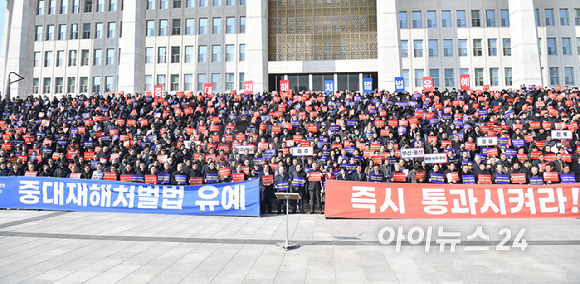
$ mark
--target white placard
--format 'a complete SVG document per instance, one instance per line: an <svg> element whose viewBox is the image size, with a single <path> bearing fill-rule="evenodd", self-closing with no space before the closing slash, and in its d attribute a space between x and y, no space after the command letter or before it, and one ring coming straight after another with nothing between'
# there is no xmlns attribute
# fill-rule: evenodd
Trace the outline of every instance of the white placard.
<svg viewBox="0 0 580 284"><path fill-rule="evenodd" d="M424 157L425 153L424 152L424 148L408 148L406 149L402 149L400 150L401 156L402 159L411 158L420 158Z"/></svg>
<svg viewBox="0 0 580 284"><path fill-rule="evenodd" d="M477 140L477 145L480 146L497 146L498 141L497 138L498 137L478 137Z"/></svg>
<svg viewBox="0 0 580 284"><path fill-rule="evenodd" d="M572 131L568 130L551 130L551 138L555 140L571 140L573 135L572 136Z"/></svg>
<svg viewBox="0 0 580 284"><path fill-rule="evenodd" d="M293 147L291 148L292 152L292 155L295 156L313 156L313 147Z"/></svg>
<svg viewBox="0 0 580 284"><path fill-rule="evenodd" d="M238 145L234 147L238 150L238 153L243 154L246 149L249 151L249 154L254 154L254 146L252 145Z"/></svg>
<svg viewBox="0 0 580 284"><path fill-rule="evenodd" d="M448 157L446 153L438 153L436 154L425 154L424 159L425 164L445 163L449 162L448 161Z"/></svg>

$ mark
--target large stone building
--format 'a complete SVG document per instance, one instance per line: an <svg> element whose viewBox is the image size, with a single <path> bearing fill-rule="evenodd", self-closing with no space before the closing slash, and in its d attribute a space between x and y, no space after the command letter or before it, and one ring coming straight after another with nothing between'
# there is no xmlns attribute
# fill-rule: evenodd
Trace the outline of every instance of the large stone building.
<svg viewBox="0 0 580 284"><path fill-rule="evenodd" d="M324 81L333 81L336 89L362 90L363 78L373 78L373 89L394 90L394 77L404 77L407 91L421 90L423 77L433 77L434 85L440 88L458 87L460 74L470 74L472 88L490 84L492 89L523 85L575 85L580 79L580 2L575 0L444 1L400 0L124 0L8 0L0 69L0 86L5 88L9 71L20 74L24 80L11 85L11 95L84 93L122 91L133 93L151 91L156 84L164 85L166 91L200 91L205 83L214 83L214 91L222 92L243 89L243 81L253 81L255 91L279 89L279 80L288 80L293 90L324 90Z"/></svg>

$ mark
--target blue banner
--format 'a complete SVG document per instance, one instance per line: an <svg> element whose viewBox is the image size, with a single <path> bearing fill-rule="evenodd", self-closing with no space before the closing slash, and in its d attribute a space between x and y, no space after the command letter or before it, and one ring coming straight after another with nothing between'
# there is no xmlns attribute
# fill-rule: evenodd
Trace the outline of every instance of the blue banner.
<svg viewBox="0 0 580 284"><path fill-rule="evenodd" d="M462 179L463 184L476 184L475 180L475 176L473 175L464 175L463 174Z"/></svg>
<svg viewBox="0 0 580 284"><path fill-rule="evenodd" d="M395 91L399 92L403 92L405 91L404 78L405 77L395 77Z"/></svg>
<svg viewBox="0 0 580 284"><path fill-rule="evenodd" d="M284 181L276 183L276 187L277 191L287 191L289 186L289 185L288 181Z"/></svg>
<svg viewBox="0 0 580 284"><path fill-rule="evenodd" d="M305 178L294 177L292 180L292 185L296 187L304 187L305 183Z"/></svg>
<svg viewBox="0 0 580 284"><path fill-rule="evenodd" d="M574 174L563 174L561 175L562 183L576 183L575 176Z"/></svg>
<svg viewBox="0 0 580 284"><path fill-rule="evenodd" d="M442 174L435 173L431 173L430 176L430 182L433 183L444 183L444 175Z"/></svg>
<svg viewBox="0 0 580 284"><path fill-rule="evenodd" d="M533 185L541 185L545 184L543 182L543 178L541 177L532 177L528 180L530 180L530 184Z"/></svg>
<svg viewBox="0 0 580 284"><path fill-rule="evenodd" d="M251 181L235 183L226 183L213 186L209 185L199 186L169 186L138 184L110 181L78 180L59 178L25 177L0 177L0 187L11 190L0 190L0 208L38 209L98 212L113 212L163 214L218 215L251 216L260 216L260 194L258 181Z"/></svg>
<svg viewBox="0 0 580 284"><path fill-rule="evenodd" d="M517 147L525 147L525 143L524 139L515 139L513 140L512 141L513 145Z"/></svg>
<svg viewBox="0 0 580 284"><path fill-rule="evenodd" d="M370 176L370 181L373 182L382 182L384 177L381 175L376 175L373 173L371 173Z"/></svg>
<svg viewBox="0 0 580 284"><path fill-rule="evenodd" d="M363 92L366 93L372 93L373 89L373 79L371 78L364 78L363 81Z"/></svg>
<svg viewBox="0 0 580 284"><path fill-rule="evenodd" d="M207 179L206 183L217 183L219 178L219 175L217 174L213 174L210 173L206 174L206 179Z"/></svg>
<svg viewBox="0 0 580 284"><path fill-rule="evenodd" d="M325 92L327 95L333 92L334 92L334 81L330 80L331 81L325 81Z"/></svg>
<svg viewBox="0 0 580 284"><path fill-rule="evenodd" d="M506 174L497 174L496 177L496 184L509 184L510 182L510 176Z"/></svg>

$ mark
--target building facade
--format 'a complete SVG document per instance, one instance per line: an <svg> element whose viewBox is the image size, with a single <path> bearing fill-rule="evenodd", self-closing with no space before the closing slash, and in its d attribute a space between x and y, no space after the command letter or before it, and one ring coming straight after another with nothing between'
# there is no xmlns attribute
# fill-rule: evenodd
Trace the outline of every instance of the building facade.
<svg viewBox="0 0 580 284"><path fill-rule="evenodd" d="M214 92L242 91L244 81L253 81L254 91L279 90L279 80L288 80L292 89L324 91L325 81L332 81L335 90L362 90L364 78L373 78L373 89L395 90L395 77L404 77L407 92L422 89L422 77L433 77L434 86L441 89L458 87L460 74L470 74L471 86L476 89L488 84L493 89L534 85L553 86L575 85L580 79L580 2L573 0L444 1L396 0L145 0L141 1L105 0L8 0L2 55L0 59L0 85L6 90L10 71L19 74L25 79L11 85L11 95L124 92L129 93L152 91L154 85L163 85L165 91L202 91L204 83L213 83Z"/></svg>

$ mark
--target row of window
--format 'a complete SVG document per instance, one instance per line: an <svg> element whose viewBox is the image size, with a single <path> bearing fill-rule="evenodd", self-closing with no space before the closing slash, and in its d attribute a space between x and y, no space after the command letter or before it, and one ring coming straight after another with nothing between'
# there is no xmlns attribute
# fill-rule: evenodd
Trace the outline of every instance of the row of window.
<svg viewBox="0 0 580 284"><path fill-rule="evenodd" d="M547 49L547 54L550 55L558 55L557 40L557 38L548 38L546 39ZM572 47L571 38L561 38L562 54L563 55L572 55ZM542 52L542 41L540 37L538 40L539 53L541 56ZM580 55L580 37L578 37L576 43L577 41L577 54Z"/></svg>
<svg viewBox="0 0 580 284"><path fill-rule="evenodd" d="M80 13L81 4L81 0L38 0L37 15L52 15L57 13L57 4L58 6L58 14L75 14ZM83 0L83 13L99 12L103 12L107 11L112 12L119 10L117 9L123 10L124 0ZM156 9L156 4L159 9L168 9L169 7L170 0L147 0L147 9L149 10ZM211 0L213 7L222 6L222 1L227 6L235 6L237 1L241 5L246 5L246 0ZM185 8L192 8L196 7L195 0L172 0L172 8L181 8L184 1ZM199 7L208 7L210 0L199 0ZM131 0L135 2L139 0Z"/></svg>
<svg viewBox="0 0 580 284"><path fill-rule="evenodd" d="M425 20L423 17L423 11L411 11L411 25L409 25L408 15L407 11L403 11L399 12L399 25L402 30L411 27L415 29L430 28L453 28L452 19L452 10L442 10L438 18L437 11L427 11ZM487 27L494 27L498 26L505 27L510 27L509 14L509 10L503 8L500 12L500 22L496 23L496 10L485 10L486 19L485 17ZM466 10L456 10L455 15L456 23L455 27L466 27ZM471 27L482 27L482 22L480 10L471 10ZM441 21L437 21L439 17ZM426 19L426 26L424 23Z"/></svg>
<svg viewBox="0 0 580 284"><path fill-rule="evenodd" d="M457 49L454 48L452 39L443 39L443 57L455 57L454 50L458 50L456 56L461 57L468 56L468 52L467 39L457 39ZM439 57L439 44L437 39L430 39L428 42L428 57ZM487 56L498 56L498 39L487 39ZM557 38L547 38L547 55L558 55ZM572 55L572 42L571 38L561 38L562 55ZM473 57L483 56L483 39L473 39ZM423 57L423 40L413 40L413 57L418 58ZM503 56L511 56L511 39L505 37L502 41L502 52ZM401 40L401 57L405 58L409 57L409 45L408 40ZM577 38L577 50L579 56L580 54L580 38ZM542 44L541 39L538 39L539 52L541 56Z"/></svg>
<svg viewBox="0 0 580 284"><path fill-rule="evenodd" d="M209 7L210 1L214 7L222 6L224 4L227 6L235 6L237 1L241 5L246 5L246 0L214 0L197 0L199 4L197 7L194 0L184 0L186 1L178 0L172 0L172 8L182 8L183 1L185 4L185 8L204 7ZM147 0L147 9L150 10L156 9L157 6L159 10L160 9L168 9L170 1L168 0Z"/></svg>
<svg viewBox="0 0 580 284"><path fill-rule="evenodd" d="M442 10L439 17L437 11L427 11L424 19L422 11L411 11L411 24L409 25L408 11L403 11L399 12L399 27L402 29L414 28L412 29L433 28L453 28L452 14L452 10ZM482 20L481 10L470 10L471 27L498 27L496 26L506 27L510 27L509 13L509 9L501 9L499 14L500 16L500 23L496 22L496 9L485 10L485 19ZM455 10L455 27L467 27L467 14L465 10ZM544 9L544 13L543 22L545 26L555 26L554 9ZM560 26L570 26L569 15L569 9L563 8L559 10L559 20ZM580 26L580 9L574 9L574 15L575 25ZM535 9L535 15L537 27L542 25L542 17L540 17L540 9ZM485 25L481 22L485 20ZM426 19L426 26L424 24Z"/></svg>
<svg viewBox="0 0 580 284"><path fill-rule="evenodd" d="M160 64L167 63L168 50L167 47L157 47L157 60L155 61L154 47L146 47L145 64L151 64L156 63ZM222 45L211 45L211 62L222 62L223 60ZM191 63L195 61L194 46L183 46L183 63ZM179 46L172 46L170 49L171 63L181 63L182 53L182 48ZM232 62L236 61L235 56L235 45L231 44L225 44L225 62ZM208 62L208 46L204 45L198 46L197 61L201 63ZM238 61L245 61L245 44L240 44L238 51Z"/></svg>
<svg viewBox="0 0 580 284"><path fill-rule="evenodd" d="M57 13L56 8L58 4L58 14L75 14L80 13L81 1L79 0L39 0L37 8L37 15L52 15ZM85 13L96 12L102 12L106 11L113 12L119 10L117 9L123 10L124 0L83 0L83 10Z"/></svg>
<svg viewBox="0 0 580 284"><path fill-rule="evenodd" d="M68 61L66 61L64 50L57 50L55 58L55 53L52 51L48 51L44 52L44 61L41 56L41 52L34 52L34 67L62 67L66 65L70 67L77 66L78 54L78 50L68 50ZM120 64L120 57L119 55L116 62L115 60L115 48L105 49L106 58L103 63L103 49L93 49L92 66L110 65ZM87 66L91 65L90 58L90 50L86 49L81 50L80 66ZM118 55L122 54L119 48Z"/></svg>
<svg viewBox="0 0 580 284"><path fill-rule="evenodd" d="M452 39L443 39L443 57L455 57L454 50L457 50L457 56L461 57L468 56L467 39L457 39L457 49L454 48ZM428 57L439 57L439 41L435 39L430 39L428 42ZM487 39L487 56L497 56L498 44L496 39ZM418 58L423 56L423 40L413 40L413 57ZM483 56L483 52L482 39L473 39L473 56ZM511 56L511 40L507 38L502 39L503 53L504 56ZM401 56L405 58L409 56L409 51L408 40L401 40Z"/></svg>
<svg viewBox="0 0 580 284"><path fill-rule="evenodd" d="M547 26L555 26L554 9L544 9L543 25ZM563 8L559 10L559 20L560 26L570 26L569 18L569 14L568 9ZM573 14L576 26L580 26L580 9L574 9L574 14ZM535 12L536 26L542 26L542 20L540 16L540 9L536 9Z"/></svg>
<svg viewBox="0 0 580 284"><path fill-rule="evenodd" d="M104 31L105 23L94 23L94 30L91 23L84 23L82 26L82 35L79 34L79 24L71 24L70 26L63 24L58 25L58 31L55 30L56 26L54 25L48 25L44 26L40 25L35 27L35 41L69 40L74 40L79 39L79 35L82 39L103 39L105 36ZM106 25L106 38L110 39L117 37L117 22L108 22ZM118 37L122 37L122 21L119 24L119 32ZM69 31L67 34L67 28ZM45 32L43 33L44 28Z"/></svg>
<svg viewBox="0 0 580 284"><path fill-rule="evenodd" d="M414 86L419 87L423 86L423 77L428 76L433 78L434 87L441 87L450 88L457 87L455 68L443 69L443 82L440 81L440 69L428 69L428 75L426 75L424 69L414 69L413 71ZM484 82L484 68L474 68L472 76L473 76L475 86L480 87L487 83L491 86L500 86L500 68L489 68L489 77L487 77L487 81ZM549 67L549 75L550 85L556 86L562 83L566 85L574 85L574 67L564 67L564 81L561 83L560 76L560 68L556 67ZM503 74L504 84L506 86L512 86L512 67L506 67ZM409 86L410 74L410 69L403 69L402 74L405 81L405 86ZM459 68L459 75L469 74L469 68Z"/></svg>
<svg viewBox="0 0 580 284"><path fill-rule="evenodd" d="M102 77L95 75L92 79L90 89L89 88L89 77L80 77L78 93L87 93L103 92L107 93L115 90L114 76L104 76L104 90L102 87ZM55 77L53 82L52 78L42 78L42 91L39 78L33 78L33 94L49 94L54 93L56 94L65 93L64 77ZM193 74L183 74L183 88L181 88L180 74L171 74L169 84L169 91L194 91L194 79ZM208 81L207 73L198 73L197 80L196 91L202 91L205 83L212 82L214 91L222 91L222 86L221 73L210 73L211 81ZM77 77L68 77L66 80L66 93L77 93ZM225 90L235 90L235 73L225 73ZM153 90L153 75L145 75L145 89L149 91ZM156 85L162 85L164 90L167 90L166 85L166 75L156 75ZM238 77L239 83L238 90L244 90L244 72L239 72Z"/></svg>
<svg viewBox="0 0 580 284"><path fill-rule="evenodd" d="M44 61L41 52L34 52L34 67L64 67L66 60L64 50L59 50L55 52L51 51L44 52ZM120 55L115 62L115 48L110 48L105 50L106 59L103 63L103 49L94 49L92 57L92 66L111 65L120 64ZM183 63L191 63L195 61L194 46L185 46L183 49ZM178 46L174 46L170 48L171 63L181 63L182 54L181 53L182 48ZM212 52L211 62L222 62L222 45L211 45ZM235 45L225 44L225 62L232 62L236 61L235 54ZM208 46L202 45L198 47L198 57L197 62L203 63L208 61ZM90 49L81 50L80 66L87 66L91 65L90 58L91 60ZM70 67L77 66L78 54L78 50L68 50L68 62L66 65ZM156 63L162 64L167 62L167 47L158 47L157 59ZM150 64L154 63L154 48L146 47L145 63ZM238 51L238 61L245 61L245 44L240 44ZM118 54L120 54L120 48Z"/></svg>
<svg viewBox="0 0 580 284"><path fill-rule="evenodd" d="M54 77L54 86L53 83L52 78L42 78L42 91L40 88L40 78L33 78L33 94L52 94L50 93L58 94L65 93L64 77ZM99 92L103 91L106 92L115 91L114 84L114 80L113 76L105 76L105 88L101 90L102 79L100 76L92 77L92 84L90 90L93 92ZM70 93L74 94L77 93L76 85L77 83L76 77L67 77L66 93ZM89 93L89 77L79 77L79 86L78 93Z"/></svg>
<svg viewBox="0 0 580 284"><path fill-rule="evenodd" d="M162 18L157 25L158 32L155 31L156 27L155 20L146 20L146 36L165 36L169 35L168 26L168 20ZM236 34L236 17L226 17L225 34ZM211 34L222 34L222 30L223 26L221 17L212 18L212 27ZM183 26L182 25L182 19L173 19L170 33L172 35L181 35ZM183 33L185 35L195 35L195 19L184 19L185 25L185 29ZM208 34L208 18L199 18L199 27L198 34ZM239 28L238 33L242 34L246 32L246 17L239 17Z"/></svg>
<svg viewBox="0 0 580 284"><path fill-rule="evenodd" d="M117 35L117 22L109 22L107 23L94 23L94 27L92 23L82 23L82 35L79 35L79 24L71 24L70 27L66 24L44 26L40 25L36 26L35 31L35 41L70 40L83 39L101 39L105 37L104 30L106 24L106 38L115 38ZM158 33L155 32L155 20L149 20L145 23L147 28L146 33L147 36L168 36L168 20L159 20L158 29ZM236 17L226 17L225 34L236 34L236 27L239 27L238 33L246 33L246 17L239 17L239 26L236 25ZM171 35L182 35L182 19L172 19ZM195 35L195 19L185 19L185 26L184 35ZM217 17L212 19L212 34L222 34L222 18ZM199 30L198 34L208 34L208 18L201 18L199 21ZM122 37L122 21L119 24L119 37Z"/></svg>
<svg viewBox="0 0 580 284"><path fill-rule="evenodd" d="M208 73L197 73L197 85L194 85L194 78L193 74L183 74L183 88L180 88L180 75L176 74L170 75L169 87L168 91L204 91L204 83L213 83L213 91L223 91L236 90L235 85L235 73L225 73L225 86L222 86L222 73L213 73L209 74L211 80L208 80ZM155 85L162 85L164 90L166 90L167 79L166 75L156 75ZM145 90L153 90L153 75L145 75ZM237 90L243 90L245 77L243 71L238 74L238 80L239 84Z"/></svg>

